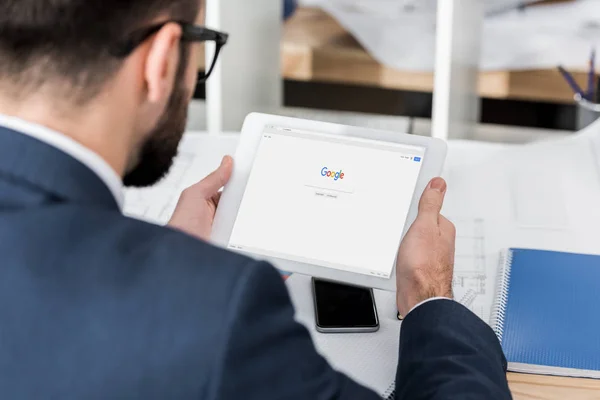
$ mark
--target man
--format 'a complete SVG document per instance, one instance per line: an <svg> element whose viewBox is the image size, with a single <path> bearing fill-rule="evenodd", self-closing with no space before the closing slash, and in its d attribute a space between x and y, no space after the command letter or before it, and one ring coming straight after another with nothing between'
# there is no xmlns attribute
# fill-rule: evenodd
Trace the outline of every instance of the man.
<svg viewBox="0 0 600 400"><path fill-rule="evenodd" d="M201 41L214 40L221 47L227 36L192 26L203 22L203 5L197 0L0 0L0 255L0 399L377 399L376 395L334 370L316 353L307 330L293 321L293 310L281 277L271 266L211 246L207 241L219 194L231 173L233 160L226 157L217 171L183 193L169 228L150 225L121 215L122 185L144 186L154 184L168 170L185 126L186 110L196 79L195 67ZM447 184L435 178L422 195L418 217L401 246L397 264L398 306L404 317L397 377L398 399L510 399L502 350L491 329L452 298L454 227L440 213Z"/></svg>

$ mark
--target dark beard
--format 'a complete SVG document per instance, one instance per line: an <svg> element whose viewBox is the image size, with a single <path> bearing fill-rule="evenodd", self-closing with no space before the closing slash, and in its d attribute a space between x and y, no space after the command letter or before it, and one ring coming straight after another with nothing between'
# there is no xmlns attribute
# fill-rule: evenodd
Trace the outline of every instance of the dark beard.
<svg viewBox="0 0 600 400"><path fill-rule="evenodd" d="M124 176L123 182L126 187L145 187L154 185L162 179L168 172L178 151L178 147L184 133L187 121L188 103L188 94L183 85L182 81L175 87L165 111L156 127L151 133L148 140L144 144L140 152L138 164Z"/></svg>

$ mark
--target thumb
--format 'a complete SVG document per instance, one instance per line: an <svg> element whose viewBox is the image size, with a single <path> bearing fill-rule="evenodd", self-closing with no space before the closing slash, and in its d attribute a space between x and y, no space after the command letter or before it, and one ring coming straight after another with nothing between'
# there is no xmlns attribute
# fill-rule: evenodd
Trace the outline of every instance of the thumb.
<svg viewBox="0 0 600 400"><path fill-rule="evenodd" d="M230 178L233 170L233 159L229 156L225 156L218 168L199 182L191 187L190 189L197 193L204 198L208 199L216 195L221 188L226 185Z"/></svg>
<svg viewBox="0 0 600 400"><path fill-rule="evenodd" d="M425 218L437 224L442 207L447 187L445 180L441 178L434 178L424 191L420 200L418 218Z"/></svg>

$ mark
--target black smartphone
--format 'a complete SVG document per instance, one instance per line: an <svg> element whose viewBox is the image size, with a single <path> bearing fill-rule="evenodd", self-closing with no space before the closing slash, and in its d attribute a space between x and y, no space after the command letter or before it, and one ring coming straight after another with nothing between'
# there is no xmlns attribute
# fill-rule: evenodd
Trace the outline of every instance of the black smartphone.
<svg viewBox="0 0 600 400"><path fill-rule="evenodd" d="M318 332L329 333L374 332L379 329L378 315L372 289L357 286L342 284L322 279L312 278L313 295L315 312L316 328Z"/></svg>

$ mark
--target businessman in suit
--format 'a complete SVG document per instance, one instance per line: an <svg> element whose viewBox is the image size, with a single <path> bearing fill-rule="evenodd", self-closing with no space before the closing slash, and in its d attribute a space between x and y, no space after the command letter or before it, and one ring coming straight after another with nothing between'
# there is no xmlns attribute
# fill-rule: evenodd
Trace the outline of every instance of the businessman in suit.
<svg viewBox="0 0 600 400"><path fill-rule="evenodd" d="M307 330L294 321L292 306L281 277L272 266L211 246L207 241L221 188L230 177L233 160L227 156L217 171L184 192L168 227L156 226L122 216L123 186L151 186L168 171L184 129L187 106L196 81L196 62L202 41L212 40L223 46L227 35L202 29L204 4L197 0L0 0L0 369L0 399L374 399L378 396L335 370L315 351ZM405 317L400 333L400 359L397 372L397 399L510 399L502 350L491 328L451 298L455 228L440 213L446 188L444 180L434 179L422 195L418 217L399 249L397 270L398 308Z"/></svg>

